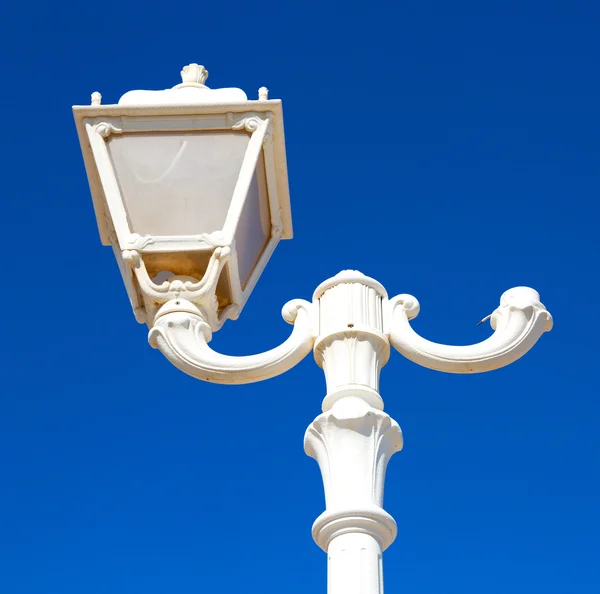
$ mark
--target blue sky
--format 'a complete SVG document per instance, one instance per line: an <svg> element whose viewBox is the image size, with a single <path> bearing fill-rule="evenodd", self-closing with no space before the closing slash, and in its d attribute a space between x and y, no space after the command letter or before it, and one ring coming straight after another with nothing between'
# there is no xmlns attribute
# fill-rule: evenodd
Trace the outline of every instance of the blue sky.
<svg viewBox="0 0 600 594"><path fill-rule="evenodd" d="M597 594L600 587L598 320L599 79L598 75L600 7L593 1L443 1L344 3L38 2L5 6L2 22L3 178L4 309L0 411L0 590L5 594L166 594L301 593L326 591L326 557L311 540L310 525L324 508L320 471L301 446L305 428L319 412L325 387L322 373L310 357L290 372L266 383L234 387L206 385L181 374L147 344L145 328L135 323L110 249L101 247L71 111L98 89L108 104L130 89L164 89L178 83L180 66L197 61L210 69L209 86L240 86L252 97L262 84L283 101L295 237L279 246L238 322L227 322L213 346L234 355L255 352L277 345L290 331L278 313L287 299L309 297L320 282L344 268L356 268L384 283L390 294L413 293L422 304L415 328L433 341L467 344L487 337L490 326L475 326L508 287L525 284L538 289L556 325L527 356L507 369L477 376L444 375L415 366L395 352L381 376L386 409L403 427L406 448L389 463L385 507L397 519L400 536L384 557L386 591L410 594Z"/></svg>

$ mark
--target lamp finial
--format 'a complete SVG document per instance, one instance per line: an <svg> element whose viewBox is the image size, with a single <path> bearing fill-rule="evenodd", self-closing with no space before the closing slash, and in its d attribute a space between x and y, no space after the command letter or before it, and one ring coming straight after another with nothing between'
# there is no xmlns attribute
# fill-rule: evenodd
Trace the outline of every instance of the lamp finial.
<svg viewBox="0 0 600 594"><path fill-rule="evenodd" d="M185 66L181 69L182 85L177 85L178 87L187 86L203 86L209 74L205 67L196 63L192 63Z"/></svg>

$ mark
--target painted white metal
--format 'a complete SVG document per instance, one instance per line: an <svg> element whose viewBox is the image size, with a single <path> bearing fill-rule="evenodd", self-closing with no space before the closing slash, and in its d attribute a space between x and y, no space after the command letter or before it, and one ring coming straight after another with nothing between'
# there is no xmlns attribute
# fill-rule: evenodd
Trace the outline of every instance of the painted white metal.
<svg viewBox="0 0 600 594"><path fill-rule="evenodd" d="M369 405L356 389L354 394L340 397L330 409L317 417L307 430L305 437L305 452L318 462L324 482L326 509L314 522L312 531L314 540L328 555L328 594L383 594L382 553L395 539L397 532L395 520L382 508L385 474L389 458L403 447L403 438L399 425L384 412Z"/></svg>
<svg viewBox="0 0 600 594"><path fill-rule="evenodd" d="M522 287L509 290L502 296L500 306L490 317L494 334L487 340L473 346L457 347L432 343L418 336L407 322L418 314L418 302L412 297L403 294L389 301L382 284L355 271L344 271L320 285L314 294L312 303L300 300L291 301L284 307L283 317L295 326L290 338L281 345L265 353L246 357L230 357L210 350L211 327L203 310L183 299L171 300L158 311L149 337L151 345L159 349L177 367L189 375L212 382L238 384L263 380L286 371L305 357L312 347L316 362L323 368L326 378L327 392L322 404L323 411L308 428L305 435L305 452L318 462L324 482L326 509L315 521L312 532L316 543L328 554L328 594L383 594L382 553L394 541L397 532L395 520L382 508L386 467L391 456L402 449L403 439L399 425L383 410L383 401L379 393L379 374L390 355L390 344L411 360L431 368L456 373L471 373L497 369L524 355L552 325L552 318L540 301L536 291Z"/></svg>
<svg viewBox="0 0 600 594"><path fill-rule="evenodd" d="M383 403L378 393L380 369L388 362L390 351L388 339L384 332L384 320L387 294L382 285L356 271L347 270L324 282L314 292L313 305L318 312L318 328L314 351L316 360L325 372L327 384L327 394L323 402L323 411L329 410L339 398L358 393L367 403L378 409L383 409Z"/></svg>
<svg viewBox="0 0 600 594"><path fill-rule="evenodd" d="M453 346L434 343L418 335L411 327L409 321L418 315L420 308L418 301L410 295L399 295L390 301L389 306L391 321L389 332L390 342L399 352L412 361L428 368L450 373L466 374L483 372L497 369L512 363L530 350L544 332L551 331L553 324L553 318L541 302L538 292L528 287L517 287L507 291L502 295L499 307L488 317L495 333L486 340L477 344L465 346Z"/></svg>
<svg viewBox="0 0 600 594"><path fill-rule="evenodd" d="M149 335L150 345L158 349L180 370L198 379L217 383L232 384L241 384L261 381L281 374L297 364L312 350L313 338L311 314L312 305L308 301L296 300L288 302L282 310L282 315L288 323L294 324L294 328L290 336L284 343L269 351L260 354L248 356L230 356L217 353L207 346L212 337L212 330L203 311L185 299L170 300L159 311Z"/></svg>
<svg viewBox="0 0 600 594"><path fill-rule="evenodd" d="M119 100L119 105L150 105L161 104L165 105L186 103L204 105L247 101L247 96L243 90L236 88L211 89L204 85L209 73L204 66L193 63L184 67L181 72L182 82L171 89L157 91L139 90L126 92Z"/></svg>
<svg viewBox="0 0 600 594"><path fill-rule="evenodd" d="M324 483L326 510L315 521L312 531L314 540L328 554L328 594L383 594L382 553L395 539L397 530L395 520L382 508L386 467L390 457L403 447L402 433L398 424L383 411L383 401L379 394L379 372L388 360L390 351L388 339L384 332L384 321L387 293L379 283L355 271L344 271L319 286L313 295L313 305L318 311L318 334L315 341L315 359L325 372L328 392L322 404L323 411L307 429L304 442L306 453L318 462Z"/></svg>

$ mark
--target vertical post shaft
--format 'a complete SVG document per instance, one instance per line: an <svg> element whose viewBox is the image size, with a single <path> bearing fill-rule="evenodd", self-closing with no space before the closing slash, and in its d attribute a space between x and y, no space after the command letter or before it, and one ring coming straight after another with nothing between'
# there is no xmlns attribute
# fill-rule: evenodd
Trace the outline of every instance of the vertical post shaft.
<svg viewBox="0 0 600 594"><path fill-rule="evenodd" d="M382 508L385 473L389 458L403 447L401 428L383 409L383 402L378 391L379 373L389 356L389 342L384 332L384 305L388 295L379 283L354 271L346 271L320 285L313 300L318 310L319 331L315 346L315 358L326 374L327 394L323 402L323 411L308 428L305 437L305 452L318 461L324 483L326 509L313 524L313 539L328 555L328 594L383 594L382 553L395 539L397 530L395 520Z"/></svg>
<svg viewBox="0 0 600 594"><path fill-rule="evenodd" d="M381 548L377 540L367 534L349 533L338 536L331 541L328 548L328 594L383 594L382 555Z"/></svg>

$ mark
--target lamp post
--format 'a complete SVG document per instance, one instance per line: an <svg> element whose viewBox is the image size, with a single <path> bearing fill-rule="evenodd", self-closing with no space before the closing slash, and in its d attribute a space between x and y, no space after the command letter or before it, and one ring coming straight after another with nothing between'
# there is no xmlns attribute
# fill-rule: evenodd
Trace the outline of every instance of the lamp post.
<svg viewBox="0 0 600 594"><path fill-rule="evenodd" d="M526 353L552 325L552 318L533 289L518 286L502 294L499 307L489 316L494 333L481 343L468 346L452 346L434 343L416 334L409 322L419 314L419 301L407 294L389 299L382 284L356 271L344 271L318 286L311 301L292 300L283 307L283 318L294 326L289 338L279 346L261 354L237 357L223 355L209 348L211 337L227 319L237 318L279 240L291 238L292 232L281 101L268 99L267 88L261 87L258 100L249 101L241 89L210 89L204 85L208 73L201 65L191 64L182 70L182 83L166 91L133 91L125 94L116 105L102 105L99 92L92 95L92 105L73 107L102 242L113 248L136 318L149 326L149 342L182 371L200 380L235 385L264 380L285 372L312 352L325 373L327 388L321 413L307 429L304 441L306 453L318 461L324 484L326 509L313 524L313 539L328 555L328 594L382 594L382 552L396 539L396 521L382 508L385 473L389 458L404 446L400 426L385 411L379 391L379 373L390 357L390 345L413 362L438 371L467 374L489 371L508 365Z"/></svg>

